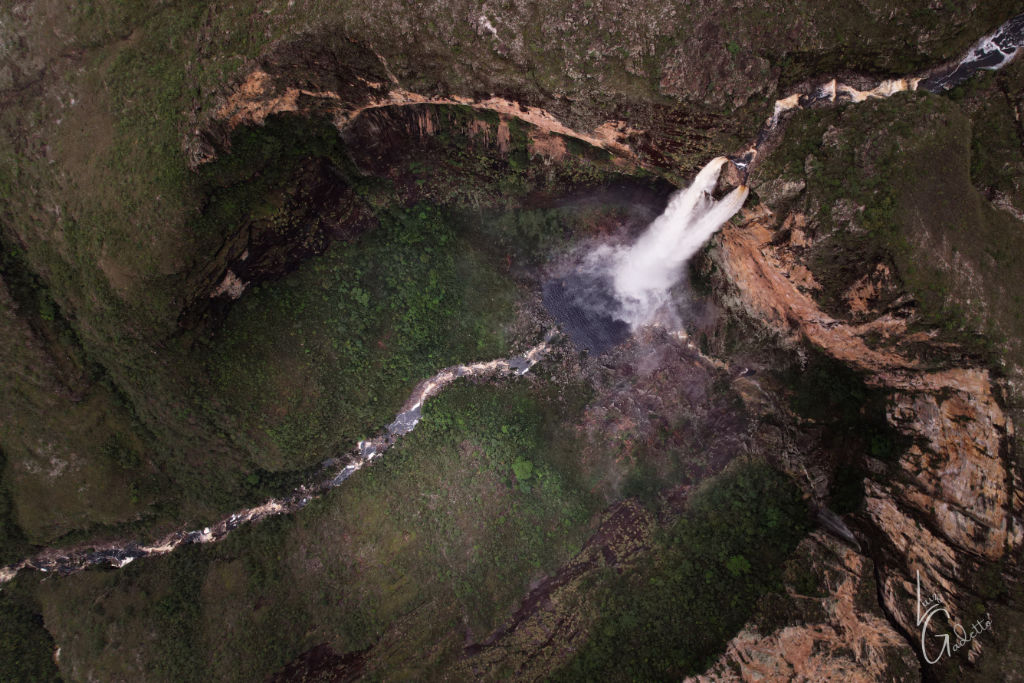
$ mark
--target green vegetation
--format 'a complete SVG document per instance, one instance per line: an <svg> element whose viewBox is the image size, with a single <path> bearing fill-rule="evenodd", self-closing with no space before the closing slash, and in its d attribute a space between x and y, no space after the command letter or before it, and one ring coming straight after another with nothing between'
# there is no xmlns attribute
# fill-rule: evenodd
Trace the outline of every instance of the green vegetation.
<svg viewBox="0 0 1024 683"><path fill-rule="evenodd" d="M748 8L746 20L752 24L752 30L758 31L758 22L770 29L810 21L816 23L819 13L826 13L829 18L820 28L826 35L821 37L829 49L821 52L794 47L773 62L780 70L780 80L783 88L806 79L839 72L846 69L861 73L903 76L921 71L963 54L978 37L1015 15L1019 8L1008 2L994 2L986 5L983 10L972 14L973 27L956 26L949 13L935 10L935 6L922 3L904 3L896 7L881 0L874 0L856 5L838 6L828 0L814 0L790 8L791 15L783 19L772 6L760 5ZM890 32L904 37L915 36L906 46L914 45L912 50L895 46L882 48L872 36ZM941 39L935 31L947 33Z"/></svg>
<svg viewBox="0 0 1024 683"><path fill-rule="evenodd" d="M186 166L194 135L234 79L271 44L275 52L260 62L287 81L316 89L340 89L344 98L367 94L366 81L389 83L389 71L415 92L498 93L549 107L570 125L590 129L613 113L668 140L667 159L704 159L709 149L743 141L763 117L763 101L724 116L694 104L680 119L665 124L660 78L676 47L705 39L705 26L681 19L650 26L642 3L630 8L636 18L611 31L583 19L571 3L552 6L559 23L537 22L531 9L504 8L501 24L521 33L525 44L516 60L500 59L469 23L440 21L434 3L388 7L402 22L385 21L366 3L194 3L171 1L151 6L103 0L70 11L48 6L32 7L31 19L13 7L0 9L0 42L9 46L1 73L13 80L8 104L0 112L0 236L19 256L36 287L18 315L30 316L45 352L79 372L101 367L105 388L96 390L88 411L46 407L61 417L41 431L64 435L56 450L78 452L90 471L90 502L109 501L111 509L96 515L69 490L49 497L56 523L25 531L33 540L154 514L146 487L164 493L164 516L204 518L254 493L243 483L258 471L300 467L342 436L304 442L326 408L304 424L293 401L284 403L286 417L245 415L254 410L245 391L213 392L198 377L208 369L177 324L187 306L206 297L208 280L250 220L272 237L301 166L310 158L329 158L341 184L355 195L346 206L412 205L417 200L468 210L518 206L538 188L554 191L576 183L593 183L613 172L604 152L566 138L568 150L582 155L549 165L531 158L528 124L509 121L509 150L497 152L498 117L461 107L435 108L436 133L388 166L369 170L385 183L357 178L338 143L323 137L314 124L304 139L294 127L284 137L274 118L263 128L233 137L235 153L195 174ZM875 4L844 9L839 16L820 3L788 8L777 16L755 7L737 13L730 35L713 39L736 57L764 53L772 63L805 44L836 45L844 63L892 70L908 58L921 63L952 55L1012 9L1001 1L969 13L958 7L936 14L918 1L880 22ZM118 434L142 455L140 467L125 467L100 447ZM18 434L0 436L9 460L17 466L32 457L34 445ZM42 510L21 507L42 498L12 479L19 518L37 519ZM100 411L119 414L98 435L88 422ZM323 247L318 224L306 226L314 252ZM926 31L926 39L904 48L908 28ZM4 392L26 394L20 380L4 380ZM283 254L286 271L308 252ZM340 431L362 432L380 423L375 419ZM625 47L641 39L652 47L636 54ZM797 44L788 29L796 21L805 27ZM527 227L527 236L551 226L545 219ZM805 54L809 61L836 51L829 48ZM470 136L466 128L483 123L487 133ZM77 67L68 69L60 56L74 54ZM256 376L249 387L275 390Z"/></svg>
<svg viewBox="0 0 1024 683"><path fill-rule="evenodd" d="M575 437L567 427L578 414L549 387L530 387L523 381L512 381L504 386L454 386L427 407L421 426L361 482L366 495L390 501L388 516L395 517L395 527L422 537L429 545L404 569L426 586L438 582L452 590L472 632L482 636L498 625L526 590L529 578L541 571L551 571L578 550L591 516L600 509L600 502L563 473L550 454L571 445ZM410 483L430 481L430 488L419 484L415 495L402 495ZM375 601L368 595L367 607Z"/></svg>
<svg viewBox="0 0 1024 683"><path fill-rule="evenodd" d="M237 303L205 352L205 370L215 386L208 403L216 411L210 416L241 439L245 449L261 467L272 470L308 465L375 433L392 419L416 383L448 365L503 356L508 351L502 328L511 317L514 288L498 274L487 255L471 248L438 211L423 205L379 214L380 226L350 243L338 245L283 280L254 287Z"/></svg>
<svg viewBox="0 0 1024 683"><path fill-rule="evenodd" d="M827 111L802 112L795 116L777 153L770 157L764 172L769 176L806 176L805 206L813 207L820 239L812 254L811 267L823 289L817 297L827 311L843 311L842 296L857 279L869 274L877 264L891 265L902 285L918 300L920 329L940 329L942 340L953 342L989 364L995 363L995 345L1024 333L1024 318L1017 296L1003 284L1020 279L1024 237L1012 217L993 208L970 183L972 124L954 101L926 94L907 93L884 100ZM882 309L899 294L899 287L878 304Z"/></svg>
<svg viewBox="0 0 1024 683"><path fill-rule="evenodd" d="M485 239L489 239L498 250L516 263L528 265L540 265L555 257L570 244L572 239L585 234L586 230L603 219L614 218L616 209L603 207L587 209L554 207L546 209L518 209L498 214L482 223L478 228Z"/></svg>
<svg viewBox="0 0 1024 683"><path fill-rule="evenodd" d="M502 355L515 290L501 272L512 244L529 246L531 258L556 241L543 234L550 221L534 227L525 243L516 229L499 226L481 236L479 211L495 205L506 209L535 186L565 187L599 181L611 173L583 160L552 168L528 158L528 126L511 122L513 165L494 149L499 117L462 107L424 107L437 122L437 134L398 149L395 167L409 166L412 174L383 180L373 174L391 169L356 168L353 152L327 121L287 115L270 117L264 126L238 128L231 137L231 151L192 174L154 174L102 165L77 170L99 186L84 202L62 208L75 254L39 256L40 238L15 234L2 259L2 275L15 301L11 319L25 318L40 347L28 358L22 337L12 338L11 392L33 400L4 406L13 412L0 439L10 458L6 487L30 541L79 540L98 530L134 535L166 520L202 522L298 483L309 465L378 430L389 420L415 382L448 364ZM256 275L282 279L251 287L220 330L223 316L207 297L215 278L251 245ZM130 109L148 101L138 71L147 65L141 53L130 59L111 91ZM141 140L174 133L157 130L152 120L129 120L115 137L132 145L113 153L119 164L133 157ZM171 243L134 245L113 234L123 228L139 240L143 214L160 214L162 234ZM54 377L29 388L14 367L48 367L39 356L58 362ZM95 109L69 113L71 123L94 132L106 123ZM375 225L380 226L289 273L328 245L328 234L348 238ZM13 154L9 179L34 172L32 162ZM106 270L94 251L98 242L123 259ZM164 294L171 296L185 330L164 317ZM66 408L50 393L59 383L78 395ZM148 147L143 165L165 163L152 156L171 152L162 142ZM76 452L82 459L50 464L43 452ZM21 430L35 412L48 414L51 426ZM71 287L77 260L90 282ZM161 262L149 261L149 248L164 248ZM417 201L424 198L454 208L439 210ZM187 210L153 208L153 199ZM23 208L16 201L4 209L13 217ZM49 263L42 275L34 271L41 257ZM116 212L131 209L128 228ZM469 132L483 122L487 136ZM62 465L63 478L46 475ZM75 298L92 290L85 305Z"/></svg>
<svg viewBox="0 0 1024 683"><path fill-rule="evenodd" d="M605 161L610 161L612 157L608 151L602 148L594 146L578 138L570 136L560 136L564 143L569 154L578 157L589 159L596 162Z"/></svg>
<svg viewBox="0 0 1024 683"><path fill-rule="evenodd" d="M1021 124L1016 119L1016 107L1024 91L1024 65L1014 63L999 72L985 73L949 95L972 118L970 160L970 174L972 182L985 193L1000 192L1012 199L1015 205L1020 205L1022 185L1024 178L1024 155L1021 151Z"/></svg>
<svg viewBox="0 0 1024 683"><path fill-rule="evenodd" d="M886 415L887 396L885 391L866 385L863 376L839 361L813 348L809 351L804 369L793 368L781 378L789 393L790 407L816 431L836 468L829 502L831 509L841 514L857 511L863 499L863 480L866 475L866 457L892 464L909 445L909 439L894 428L888 421Z"/></svg>
<svg viewBox="0 0 1024 683"><path fill-rule="evenodd" d="M262 127L239 127L231 136L230 153L200 167L196 175L196 183L203 193L202 212L193 222L192 238L197 249L216 255L215 265L227 256L222 245L241 241L230 258L237 259L245 246L262 252L277 249L277 259L268 259L266 254L253 254L270 261L269 275L277 275L287 271L305 256L322 251L326 238L327 225L359 209L362 203L350 188L355 188L364 196L369 195L374 184L371 179L362 177L354 167L336 128L326 120L290 114L272 116ZM326 198L313 194L322 187Z"/></svg>
<svg viewBox="0 0 1024 683"><path fill-rule="evenodd" d="M809 528L806 511L795 484L762 463L742 462L726 471L695 494L686 513L661 536L650 556L635 569L608 583L599 596L601 615L586 646L557 677L562 680L652 680L674 679L702 671L753 613L761 595L782 590L782 564Z"/></svg>
<svg viewBox="0 0 1024 683"><path fill-rule="evenodd" d="M483 226L484 233L495 237L498 245L509 254L515 256L517 261L540 262L550 257L554 246L561 244L565 237L571 216L570 212L536 209L538 210L518 210L505 213Z"/></svg>
<svg viewBox="0 0 1024 683"><path fill-rule="evenodd" d="M4 388L4 400L0 402L0 443L5 451L0 473L0 540L0 559L27 551L27 542L45 543L73 530L94 525L108 525L156 517L169 492L150 454L148 437L102 367L94 363L85 355L72 326L51 298L43 282L27 268L22 250L6 244L0 237L0 344L5 359L0 368L0 383ZM117 439L119 458L111 458L110 444Z"/></svg>
<svg viewBox="0 0 1024 683"><path fill-rule="evenodd" d="M479 639L503 621L535 577L557 568L581 547L592 516L603 505L562 472L550 455L573 447L574 432L566 427L578 419L580 403L569 388L560 393L527 377L488 384L457 383L426 405L422 423L376 463L300 513L241 529L216 546L185 548L166 557L141 560L119 571L90 571L39 585L48 625L63 645L62 661L99 679L144 678L155 680L261 680L310 647L326 641L338 652L361 649L404 633L401 648L379 652L381 668L411 676L428 676L461 654L466 627Z"/></svg>
<svg viewBox="0 0 1024 683"><path fill-rule="evenodd" d="M668 22L641 1L613 28L587 8L563 2L550 6L555 21L538 21L533 4L501 8L501 34L523 37L513 55L465 21L444 22L437 3L215 2L98 0L70 10L48 2L0 8L0 89L0 278L0 443L5 457L0 484L0 556L13 557L31 544L133 534L212 517L295 483L305 468L386 424L414 382L447 364L503 354L515 290L501 270L512 258L536 264L576 230L558 211L529 211L475 231L487 212L542 205L567 188L601 182L617 173L605 152L566 137L569 159L550 163L533 155L529 124L459 107L409 107L381 152L372 131L346 145L326 123L282 116L232 135L232 152L192 173L197 127L216 136L225 129L205 118L256 59L284 84L333 91L353 102L395 77L415 93L496 94L549 108L570 125L589 130L615 116L646 132L635 138L668 168L745 142L762 119L776 72L786 82L835 66L893 71L951 56L1012 10L1009 2L931 12L923 0L893 9L873 1L845 8L818 1L774 13L759 6L736 11L728 36L682 12ZM412 632L407 648L384 650L396 677L408 673L409 652L422 653L420 674L461 647L466 627L483 634L505 615L530 581L571 555L599 504L558 414L572 415L582 403L576 386L569 397L462 386L429 409L422 428L380 464L304 514L246 529L218 548L196 548L114 572L96 571L40 586L48 625L65 645L69 670L84 678L262 678L303 649L328 640L341 652ZM722 90L743 101L753 73L757 93L740 112L665 98L662 78L678 47L708 42L726 55ZM214 280L251 239L263 245L263 276L225 316L204 307ZM916 226L901 193L890 197L865 181L854 198L881 197L867 217L873 235L894 218ZM617 462L625 491L654 506L665 471ZM900 275L923 285L924 309L940 315L959 288L927 289L934 275L905 253ZM33 605L11 608L11 642L36 641L39 663L50 659ZM1015 276L1013 260L994 239L965 243L961 253L996 260L986 283ZM715 560L730 579L741 583L757 571L756 558L736 552ZM328 184L336 202L311 203L308 181ZM970 167L977 178L992 178L1003 161L995 157ZM349 240L328 250L326 233L335 227ZM889 148L882 155L861 169L887 168ZM1009 314L1009 299L996 297L994 315ZM934 209L951 215L963 196ZM818 189L837 191L831 171Z"/></svg>
<svg viewBox="0 0 1024 683"><path fill-rule="evenodd" d="M26 582L33 579L21 580L5 585L0 595L0 679L12 683L38 683L61 680L53 659L55 646L53 639L45 629L38 607Z"/></svg>
<svg viewBox="0 0 1024 683"><path fill-rule="evenodd" d="M555 163L545 159L532 145L530 136L538 133L532 124L513 118L499 119L497 114L461 106L426 105L422 107L406 108L391 115L400 126L412 128L421 126L420 120L425 119L435 128L434 133L410 139L400 147L388 150L384 158L364 159L360 165L372 166L377 173L393 178L395 193L403 197L410 197L475 213L490 209L507 210L519 209L539 193L550 196L559 196L576 187L594 185L619 177L622 171L612 163L610 155L604 150L567 136L562 138L570 154ZM507 143L500 142L503 130L507 130ZM627 175L644 175L634 172Z"/></svg>
<svg viewBox="0 0 1024 683"><path fill-rule="evenodd" d="M0 450L0 565L5 565L19 560L21 555L27 551L27 544L25 540L23 531L19 527L15 518L11 493L4 473L6 465L6 459Z"/></svg>
<svg viewBox="0 0 1024 683"><path fill-rule="evenodd" d="M338 210L363 212L355 227L379 226L315 259L283 279L251 287L219 331L210 336L218 317L191 320L194 330L164 343L161 368L147 374L149 390L141 404L119 393L116 385L87 354L51 299L48 287L25 266L23 250L4 250L4 276L35 333L60 350L52 357L72 359L63 377L91 374L94 396L70 409L49 412L64 423L48 432L75 441L84 415L107 411L104 427L87 440L89 479L67 477L74 491L58 492L59 481L45 479L50 495L38 495L35 485L11 478L8 482L32 540L46 541L92 522L110 525L126 518L154 521L154 515L208 519L228 509L271 495L299 481L308 466L386 425L415 382L450 364L504 355L506 347L503 328L510 318L515 289L499 271L506 239L501 229L484 237L477 234L477 221L462 209L457 216L422 204L402 207L392 185L360 174L335 129L324 121L279 115L260 128L240 128L232 137L232 153L203 168L195 179L203 210L193 220L189 238L200 251L217 252L217 260L192 276L196 281L253 242L269 244L262 257L270 275L279 275L326 246L325 224L347 220ZM444 187L483 188L501 178L502 161L467 152L461 180L438 166L422 192ZM465 129L474 119L460 109L435 113L448 123L439 136L452 148L468 149ZM304 195L311 165L320 163L312 177L342 193L340 205L317 205ZM5 443L22 463L38 430L6 435ZM133 407L154 430L157 445L141 440ZM129 351L117 372L142 373ZM518 171L523 188L538 181L531 166ZM170 397L155 414L146 408L157 395ZM219 460L216 469L207 467L210 456ZM199 289L200 306L207 291ZM35 358L21 364L41 365Z"/></svg>

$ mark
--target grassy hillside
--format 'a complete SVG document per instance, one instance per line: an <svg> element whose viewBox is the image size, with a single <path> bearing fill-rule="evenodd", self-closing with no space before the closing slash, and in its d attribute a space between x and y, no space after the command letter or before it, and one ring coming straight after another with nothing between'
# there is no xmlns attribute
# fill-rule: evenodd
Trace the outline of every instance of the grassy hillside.
<svg viewBox="0 0 1024 683"><path fill-rule="evenodd" d="M680 178L708 157L746 145L782 88L839 68L896 75L953 57L1017 9L1012 2L810 2L766 8L759 1L542 3L255 1L99 1L74 6L39 1L0 7L0 561L14 560L39 545L128 536L147 538L285 490L309 469L385 426L417 381L450 364L500 356L530 340L513 336L518 304L530 296L519 277L582 230L551 198L622 179ZM719 467L740 448L740 409L721 407L707 426L668 416L649 434L636 427L664 406L640 402L596 406L620 421L622 443L581 443L587 389L557 376L550 386L529 378L490 386L458 386L429 406L422 426L378 464L298 515L240 531L218 547L194 548L115 571L91 571L5 595L0 651L25 651L26 668L0 677L50 678L51 632L62 647L61 671L70 679L261 679L323 642L339 653L375 648L371 665L390 675L434 675L506 618L534 580L556 570L580 547L607 503L629 493L657 510L661 490ZM832 309L851 283L882 258L918 298L921 326L940 325L966 357L992 363L994 350L1017 363L1024 322L1015 289L1023 246L1015 219L985 201L994 191L1019 198L1021 76L1018 68L944 99L915 94L837 111L800 113L764 173L806 179L805 208L817 217L823 306ZM594 641L564 675L588 675L603 668L654 675L695 670L746 617L756 596L779 587L774 568L803 528L792 486L770 470L736 471L706 490L636 572L595 586L604 612ZM531 153L531 125L462 107L422 106L375 112L340 134L326 119L283 116L231 133L212 114L232 87L257 66L285 85L362 97L375 82L429 95L497 96L548 109L581 130L619 119L632 126L631 142L653 171L617 166L606 153L567 137L562 160ZM691 642L657 607L708 610L735 598ZM628 635L640 624L676 653L666 662ZM216 292L229 269L248 284L237 301ZM737 431L736 440L709 454L702 448L720 426ZM217 160L192 170L198 145L215 139ZM737 402L724 378L715 378L723 404ZM776 504L760 519L751 510L764 497Z"/></svg>
<svg viewBox="0 0 1024 683"><path fill-rule="evenodd" d="M759 598L772 591L782 592L782 573L785 560L810 528L799 490L786 477L759 463L739 463L696 493L685 514L662 534L648 558L634 571L612 579L592 598L598 603L601 615L587 644L556 678L563 680L592 680L597 677L609 680L660 680L704 672L726 643L755 612Z"/></svg>
<svg viewBox="0 0 1024 683"><path fill-rule="evenodd" d="M879 262L890 267L917 302L919 329L941 328L943 338L994 363L999 355L1019 367L1022 358L1019 341L1024 330L1019 294L1008 284L1019 280L1024 241L1017 219L989 203L976 185L991 162L977 140L984 140L990 123L985 119L972 120L955 99L908 92L886 100L828 111L798 113L788 128L783 143L761 171L764 177L803 178L808 186L797 202L812 216L815 239L811 266L822 288L816 296L827 311L844 311L843 297L858 279L870 274ZM1019 142L994 146L993 153L1020 156Z"/></svg>
<svg viewBox="0 0 1024 683"><path fill-rule="evenodd" d="M563 427L578 415L580 400L524 378L493 386L457 385L429 404L421 425L379 463L297 515L243 529L218 546L188 548L167 557L143 561L117 572L87 572L39 587L47 624L61 642L66 670L79 677L191 680L251 680L266 677L305 650L325 641L341 653L401 637L401 646L392 653L386 646L379 667L423 675L459 655L464 629L480 637L501 622L535 576L553 570L579 548L599 501L557 468L550 455L571 446L572 432Z"/></svg>

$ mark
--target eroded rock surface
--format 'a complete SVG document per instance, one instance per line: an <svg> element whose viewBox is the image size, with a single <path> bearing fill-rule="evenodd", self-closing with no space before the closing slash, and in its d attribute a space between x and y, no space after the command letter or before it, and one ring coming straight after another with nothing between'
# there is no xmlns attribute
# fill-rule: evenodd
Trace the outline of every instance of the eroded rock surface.
<svg viewBox="0 0 1024 683"><path fill-rule="evenodd" d="M749 212L742 224L726 226L718 238L717 261L729 286L728 302L794 342L808 342L865 374L866 381L888 392L888 421L910 439L911 444L891 465L868 457L871 474L865 481L865 509L856 516L867 553L878 562L884 606L906 636L921 632L914 611L916 574L920 571L922 585L938 591L961 609L965 609L973 590L967 579L979 560L1012 560L1022 541L1020 500L1015 494L1013 461L1008 457L1014 429L998 398L1000 390L985 367L942 367L916 353L907 343L928 342L928 335L908 335L902 314L887 310L865 324L850 322L867 312L861 297L850 297L848 315L843 319L825 313L814 299L813 279L806 268L806 239L793 228L804 220L794 215L781 222L764 206ZM794 649L812 635L782 631L767 638L743 633L729 646L734 658L767 666L766 652L791 637ZM837 658L826 666L841 666L842 652L856 645L850 632L825 646ZM792 667L798 677L822 664L788 657L769 666ZM980 652L979 640L973 642L971 660Z"/></svg>
<svg viewBox="0 0 1024 683"><path fill-rule="evenodd" d="M570 136L628 157L633 156L626 142L628 136L642 132L632 129L623 121L607 121L590 130L576 130L568 126L552 113L541 108L526 106L498 96L478 99L456 95L446 96L430 96L408 91L389 83L373 82L357 77L366 90L353 100L333 91L310 91L287 85L275 85L274 80L266 71L258 69L249 74L216 110L214 118L227 124L229 130L240 124L261 124L271 115L286 112L304 112L317 111L330 114L339 128L343 128L361 114L369 110L390 107L428 104L465 106L523 120L546 133ZM213 156L205 156L195 159L201 164Z"/></svg>
<svg viewBox="0 0 1024 683"><path fill-rule="evenodd" d="M726 652L708 672L689 681L815 681L838 680L857 682L920 680L917 660L903 636L888 623L876 602L872 561L822 532L815 532L800 544L787 575L787 593L774 608L782 617L784 625L774 628L752 622L731 641Z"/></svg>

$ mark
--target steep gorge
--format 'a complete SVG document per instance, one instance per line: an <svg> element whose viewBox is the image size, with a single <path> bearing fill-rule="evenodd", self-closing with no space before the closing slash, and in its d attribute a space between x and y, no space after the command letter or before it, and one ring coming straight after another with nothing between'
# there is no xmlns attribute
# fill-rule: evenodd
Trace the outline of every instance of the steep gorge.
<svg viewBox="0 0 1024 683"><path fill-rule="evenodd" d="M817 283L803 258L810 241L802 229L806 219L800 214L789 215L779 232L771 227L780 223L768 209L752 210L740 225L728 226L716 240L715 261L728 285L728 302L792 342L808 343L865 374L867 383L882 388L888 395L887 419L913 442L894 464L867 456L864 510L850 520L863 552L856 563L875 562L884 607L916 651L921 627L916 614L916 578L951 601L951 614L972 612L978 589L972 581L980 563L1002 563L1005 575L1013 575L1022 535L1018 472L1013 455L1013 426L996 397L1001 393L987 369L956 367L939 369L907 354L906 345L914 342L906 328L906 321L885 312L864 323L854 324L825 314L810 296ZM759 663L774 655L789 657L777 635L755 632L734 640L724 661L739 663L744 678L755 675ZM812 456L789 463L817 497L825 499L830 476ZM885 659L877 649L857 650L857 630L847 623L840 628L843 640L826 648L860 651L855 662ZM864 339L881 333L885 345L871 348ZM970 660L981 655L981 641L972 642ZM812 679L824 672L801 669L795 671ZM929 344L929 335L918 333L919 343ZM792 638L799 628L784 631Z"/></svg>
<svg viewBox="0 0 1024 683"><path fill-rule="evenodd" d="M794 662L793 670L811 677L844 660L846 648L864 655L849 665L880 673L887 648L901 651L891 629L874 616L850 619L849 594L869 582L869 563L879 571L879 589L885 609L910 641L918 631L912 609L914 573L955 603L954 615L969 610L978 593L974 583L979 570L997 565L1007 578L1016 575L1015 554L1022 540L1019 522L1021 508L1011 419L1007 416L1003 391L987 368L926 331L908 329L906 310L897 305L875 315L873 292L901 289L901 283L889 277L889 262L870 263L870 272L849 289L848 312L828 311L811 295L823 270L809 259L817 240L807 225L820 220L813 211L791 211L792 193L774 202L767 199L769 183L784 188L791 178L769 176L764 183L767 207L751 210L740 225L728 226L716 241L709 260L718 268L718 301L784 338L791 349L807 343L865 375L868 383L887 392L889 422L914 442L892 465L869 457L865 462L865 506L848 521L862 547L859 552L819 537L807 542L833 548L843 565L836 595L822 601L829 613L843 612L833 635L819 641L828 663ZM419 94L398 86L385 58L363 55L364 69L338 74L337 64L310 59L281 65L272 58L243 77L220 103L198 117L183 143L191 165L198 169L230 151L231 131L289 113L326 118L354 143L391 136L398 146L404 138L436 135L440 111L474 110L468 129L496 155L506 156L514 131L524 139L527 158L548 162L573 161L574 140L588 145L574 151L596 158L603 168L631 171L646 167L674 177L672 162L707 152L707 137L681 141L631 115L593 122L586 117L561 117L540 107L518 104L515 96ZM194 302L218 298L229 307L251 285L285 272L320 247L286 241L284 264L245 271L245 260L263 257L250 241L232 237L212 259L205 253L192 278ZM718 674L728 678L730 662L748 663L777 657L787 638L804 638L810 629L789 628L780 634L746 632L734 639ZM834 472L799 457L786 465L822 502ZM371 144L351 144L355 166L378 171L386 166L387 142L383 150ZM349 225L342 216L336 236L344 237ZM684 127L691 132L701 127L689 121Z"/></svg>

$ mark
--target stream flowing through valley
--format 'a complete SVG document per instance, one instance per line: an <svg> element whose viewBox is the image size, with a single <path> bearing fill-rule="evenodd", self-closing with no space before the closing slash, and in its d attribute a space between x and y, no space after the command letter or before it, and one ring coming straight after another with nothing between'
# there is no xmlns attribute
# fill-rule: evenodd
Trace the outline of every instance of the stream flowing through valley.
<svg viewBox="0 0 1024 683"><path fill-rule="evenodd" d="M543 340L520 356L445 368L430 378L419 383L393 422L376 438L359 442L356 448L345 457L332 459L323 464L329 475L307 485L302 485L286 496L269 500L257 506L237 511L202 529L173 532L150 544L133 542L87 545L61 550L47 550L20 562L0 569L0 584L10 581L24 568L60 574L70 574L92 566L122 567L137 559L166 554L183 545L211 543L222 540L234 529L269 517L292 513L303 508L312 500L339 486L350 476L379 457L402 436L412 431L421 419L423 404L457 379L470 377L485 378L503 375L520 376L528 372L547 352L555 333L552 329Z"/></svg>
<svg viewBox="0 0 1024 683"><path fill-rule="evenodd" d="M746 179L766 144L780 131L786 112L801 108L860 102L909 90L942 93L965 82L980 71L998 69L1015 57L1024 43L1024 13L978 41L960 61L914 76L880 81L870 89L858 89L834 80L778 100L754 144L735 156L714 158L687 188L675 193L664 213L652 223L634 244L615 250L595 250L577 282L578 289L545 290L545 303L578 345L596 351L627 338L632 331L652 322L669 301L669 291L684 271L685 263L712 235L741 208L747 196ZM283 496L230 514L204 529L175 531L150 544L129 541L44 550L30 558L0 569L0 585L12 579L22 570L28 569L67 575L94 566L122 567L137 559L169 553L184 545L217 542L240 526L300 510L312 500L341 485L350 476L379 457L402 436L412 431L420 420L424 403L458 378L523 375L547 354L555 331L518 357L449 367L419 384L393 422L377 438L360 442L350 454L323 463L328 474ZM711 194L727 161L740 172L741 184L721 199L714 199ZM599 339L592 347L586 339Z"/></svg>

